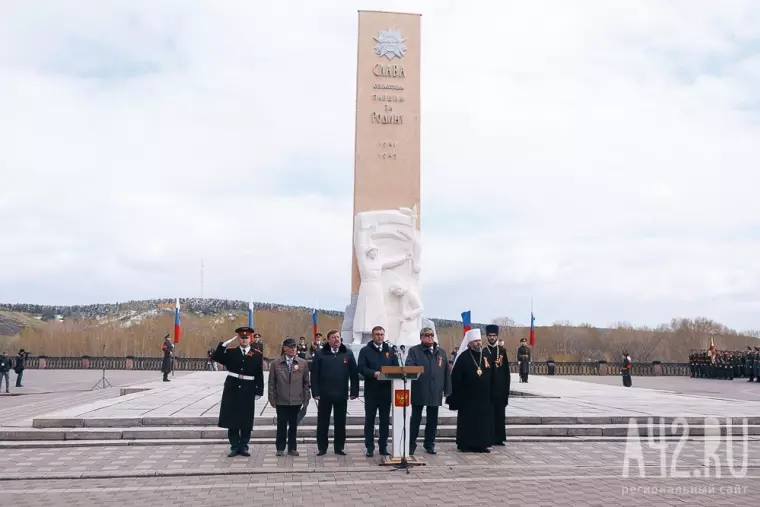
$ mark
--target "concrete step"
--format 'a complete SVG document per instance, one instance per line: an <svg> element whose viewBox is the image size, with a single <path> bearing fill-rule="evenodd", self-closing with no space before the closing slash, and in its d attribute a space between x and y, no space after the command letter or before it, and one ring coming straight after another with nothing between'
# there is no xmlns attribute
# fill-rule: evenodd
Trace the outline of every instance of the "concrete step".
<svg viewBox="0 0 760 507"><path fill-rule="evenodd" d="M228 430L214 426L173 426L171 427L134 427L88 428L6 429L0 430L0 441L10 441L55 440L59 441L88 440L151 440L155 439L198 440L212 439L217 440L225 440ZM625 437L629 435L629 424L564 424L520 425L507 425L507 437ZM688 437L726 435L726 425L688 425ZM273 441L276 433L275 426L259 425L253 428L252 438ZM436 435L441 438L454 438L456 434L456 425L440 424ZM316 425L304 425L299 427L298 432L300 438L307 439L316 437ZM347 428L347 437L359 439L363 436L363 425L349 424ZM683 429L679 426L674 433L670 425L663 425L664 436L679 437ZM650 436L650 429L647 425L637 424L638 434L643 437ZM760 425L747 425L746 435L760 435ZM732 433L735 439L741 439L743 430L742 426L735 426ZM651 426L651 436L660 436L659 425ZM331 427L329 434L333 437L333 431Z"/></svg>
<svg viewBox="0 0 760 507"><path fill-rule="evenodd" d="M175 439L111 440L18 440L0 441L0 449L53 448L93 447L159 446L182 445L228 445L227 438L214 439L208 438L206 439ZM534 442L614 442L626 444L628 437L604 436L561 436L557 437L525 436L508 435L507 443ZM690 435L688 439L692 441L706 441L727 442L727 437L710 437ZM251 445L269 445L274 444L274 438L251 438ZM312 437L298 437L298 443L313 444L317 441ZM666 436L661 439L670 442L678 442L683 438L679 436ZM453 442L455 437L440 436L436 438L438 442ZM347 442L354 443L363 443L363 437L347 437ZM750 435L747 439L753 442L760 442L760 435ZM736 441L738 437L734 436L732 440Z"/></svg>
<svg viewBox="0 0 760 507"><path fill-rule="evenodd" d="M119 418L90 418L45 416L33 418L32 426L37 429L58 428L114 428L216 426L219 416L213 416L185 417L141 417ZM507 416L507 426L532 425L596 425L627 424L634 419L638 425L647 424L650 417L644 416L584 416L570 417L554 416L549 417L531 416ZM705 417L664 417L654 419L655 425L661 421L668 426L675 421L685 421L690 425L705 424ZM254 427L276 425L276 418L270 412L262 416L256 415L254 419ZM439 425L456 425L456 414L439 416ZM347 425L364 425L364 415L348 415ZM316 415L307 415L299 425L304 426L316 426L317 420ZM748 417L747 424L760 426L760 417ZM422 417L422 424L426 423L426 416ZM721 422L726 420L722 417Z"/></svg>

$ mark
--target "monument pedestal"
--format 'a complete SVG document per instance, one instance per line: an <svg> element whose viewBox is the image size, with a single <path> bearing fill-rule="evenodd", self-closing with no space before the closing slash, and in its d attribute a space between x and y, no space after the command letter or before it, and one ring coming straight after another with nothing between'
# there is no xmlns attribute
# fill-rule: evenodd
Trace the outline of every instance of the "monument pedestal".
<svg viewBox="0 0 760 507"><path fill-rule="evenodd" d="M392 384L392 449L391 456L382 457L381 466L394 466L398 468L406 468L413 466L426 465L425 461L415 456L409 456L409 432L411 413L411 396L412 382L417 379L424 370L423 366L383 366L378 380L391 380Z"/></svg>

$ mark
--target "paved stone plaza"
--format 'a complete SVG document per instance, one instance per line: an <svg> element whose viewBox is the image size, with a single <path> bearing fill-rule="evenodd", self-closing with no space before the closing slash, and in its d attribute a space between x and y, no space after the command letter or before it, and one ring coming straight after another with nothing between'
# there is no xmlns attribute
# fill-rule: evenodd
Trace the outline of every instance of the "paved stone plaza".
<svg viewBox="0 0 760 507"><path fill-rule="evenodd" d="M628 389L618 385L607 385L547 376L532 376L529 383L517 383L517 376L513 375L513 392L508 409L508 424L515 425L554 422L573 419L576 424L586 421L593 423L627 423L629 417L644 418L649 416L699 418L707 416L722 417L751 417L751 424L760 424L760 401L744 401L733 399L680 394L658 389ZM111 397L34 417L34 426L38 428L53 427L161 426L214 425L218 414L225 372L195 372L177 378L171 383L155 381L130 387L125 396ZM275 415L274 408L265 406L265 396L258 404L257 422L270 424ZM363 418L363 399L348 402L349 421ZM440 414L442 418L453 418L456 414L443 407ZM311 402L307 416L316 417L316 403Z"/></svg>
<svg viewBox="0 0 760 507"><path fill-rule="evenodd" d="M262 506L299 505L334 506L383 505L450 505L599 506L625 503L629 505L757 505L760 474L760 449L750 446L746 467L741 462L741 445L735 443L733 475L726 465L724 448L718 453L722 463L721 477L703 466L704 442L690 441L683 446L674 462L676 442L670 443L664 462L659 451L643 446L643 478L636 463L632 463L628 478L623 475L625 443L569 443L555 442L513 443L488 455L460 454L449 444L441 444L438 456L424 455L429 465L412 469L410 474L378 466L379 458L365 458L358 444L347 445L348 456L316 457L313 446L302 446L300 457L275 457L273 446L253 446L251 458L226 458L227 446L99 447L7 450L0 472L2 492L24 506L69 505L232 505L244 502ZM685 478L673 478L672 465ZM668 477L660 477L662 465Z"/></svg>

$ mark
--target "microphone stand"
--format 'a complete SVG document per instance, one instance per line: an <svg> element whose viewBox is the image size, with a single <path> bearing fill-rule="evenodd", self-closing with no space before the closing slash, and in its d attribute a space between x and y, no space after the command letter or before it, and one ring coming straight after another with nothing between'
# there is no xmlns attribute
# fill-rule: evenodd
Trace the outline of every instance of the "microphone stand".
<svg viewBox="0 0 760 507"><path fill-rule="evenodd" d="M403 415L402 430L402 453L401 462L397 465L393 466L398 470L405 470L408 475L410 472L406 454L407 432L406 424L407 406L410 401L411 395L407 400L407 375L405 370L405 366L402 365L402 375L404 394L404 404L402 410ZM403 350L400 352L405 355Z"/></svg>
<svg viewBox="0 0 760 507"><path fill-rule="evenodd" d="M106 368L105 349L105 343L102 346L102 356L103 364L102 373L102 377L90 390L100 389L104 389L107 387L112 387L111 383L106 379L105 372Z"/></svg>

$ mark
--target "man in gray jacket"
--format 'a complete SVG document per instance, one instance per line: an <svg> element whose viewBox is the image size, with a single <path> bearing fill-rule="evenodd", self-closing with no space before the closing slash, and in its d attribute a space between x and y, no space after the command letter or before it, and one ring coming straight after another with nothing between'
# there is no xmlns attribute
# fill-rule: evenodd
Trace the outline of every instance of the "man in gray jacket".
<svg viewBox="0 0 760 507"><path fill-rule="evenodd" d="M426 406L426 421L423 448L430 454L437 454L435 448L435 439L438 422L438 413L444 397L451 395L451 387L450 368L445 351L436 343L434 333L431 328L423 328L420 332L421 343L410 348L405 362L405 366L424 366L424 371L417 380L412 383L411 392L411 399L412 411L410 423L410 439L409 454L413 455L417 446L416 442L422 417L422 410Z"/></svg>

